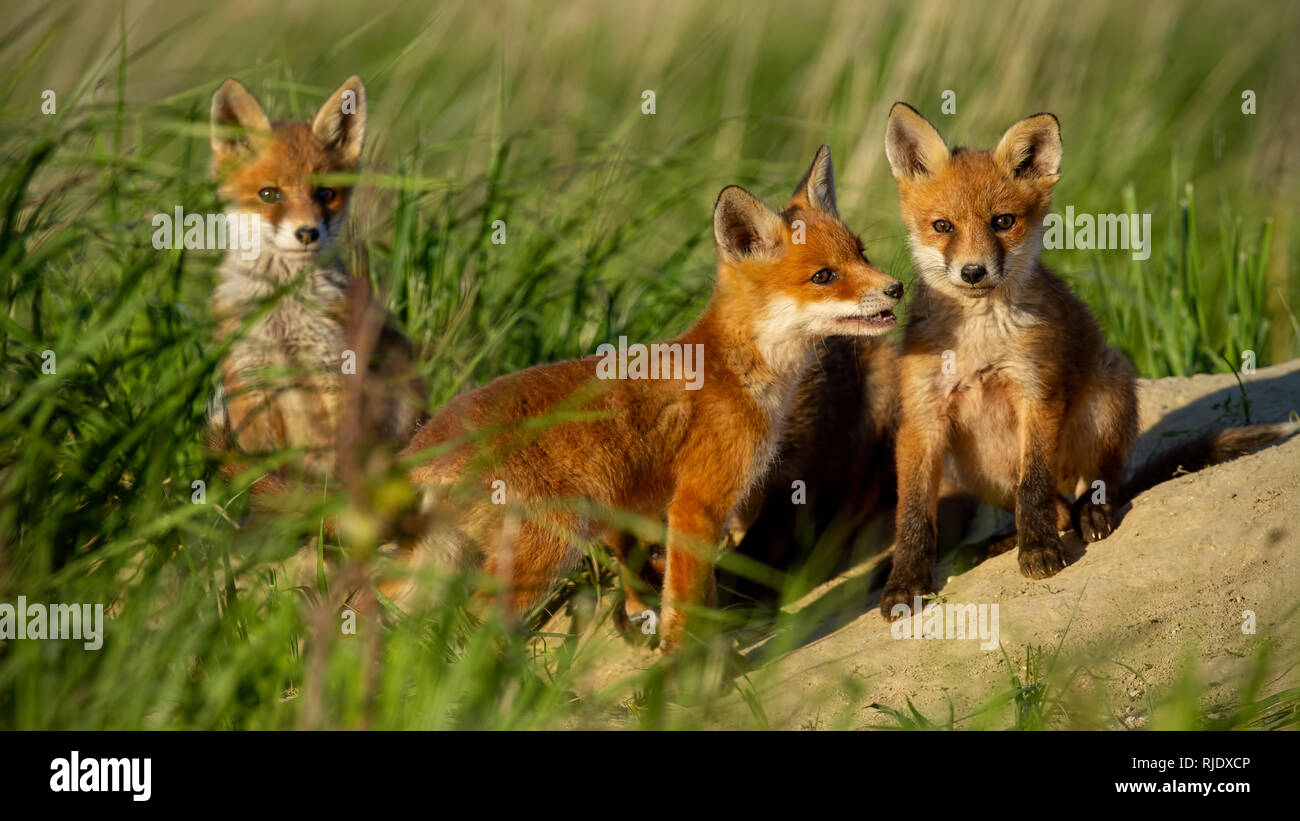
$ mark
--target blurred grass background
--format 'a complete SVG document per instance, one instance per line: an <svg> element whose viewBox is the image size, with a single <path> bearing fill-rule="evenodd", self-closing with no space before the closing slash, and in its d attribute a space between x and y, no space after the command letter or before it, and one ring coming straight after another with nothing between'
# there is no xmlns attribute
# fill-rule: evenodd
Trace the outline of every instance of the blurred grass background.
<svg viewBox="0 0 1300 821"><path fill-rule="evenodd" d="M69 642L9 642L0 648L0 727L301 727L310 713L329 726L474 727L568 726L596 718L640 726L707 726L710 701L679 709L655 697L655 670L601 695L574 696L582 653L549 654L499 625L466 626L451 589L437 607L398 620L372 643L324 642L311 669L300 651L324 592L293 587L280 566L311 527L254 537L231 526L241 507L215 480L199 442L214 365L209 300L218 254L152 249L150 217L157 212L218 210L207 169L210 94L227 75L245 82L275 119L306 118L349 73L368 85L367 184L353 204L354 238L368 249L371 275L410 336L428 352L422 364L435 406L463 389L535 363L583 355L618 335L654 340L687 328L712 286L711 203L724 184L739 183L778 206L822 141L835 153L841 212L878 264L907 283L913 280L882 144L886 112L896 99L913 103L953 142L988 148L1015 119L1047 109L1060 117L1066 154L1055 210L1152 213L1154 254L1138 263L1125 251L1048 251L1044 258L1094 306L1108 335L1148 377L1226 369L1251 349L1260 365L1295 357L1300 340L1300 215L1297 198L1300 63L1292 52L1300 6L1245 9L1231 2L830 2L612 4L496 2L381 4L282 2L132 2L7 3L0 33L0 276L4 302L0 362L0 600L107 601L113 614L104 651L86 654ZM193 479L208 479L208 505L190 504ZM507 244L488 241L495 219L507 222ZM56 352L57 374L41 374L43 350ZM40 113L44 90L56 92L57 114ZM1258 114L1242 114L1242 91L1254 91ZM944 91L955 91L956 114L940 112ZM643 91L655 92L655 114L642 114ZM1165 723L1195 725L1195 710Z"/></svg>

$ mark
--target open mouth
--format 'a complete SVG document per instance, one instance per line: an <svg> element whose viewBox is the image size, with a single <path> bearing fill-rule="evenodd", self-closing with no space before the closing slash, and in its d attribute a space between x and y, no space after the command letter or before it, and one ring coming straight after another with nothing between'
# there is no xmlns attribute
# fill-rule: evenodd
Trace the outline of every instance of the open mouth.
<svg viewBox="0 0 1300 821"><path fill-rule="evenodd" d="M841 318L839 322L866 328L879 329L887 329L896 324L897 318L891 310L887 309L871 315L855 315Z"/></svg>

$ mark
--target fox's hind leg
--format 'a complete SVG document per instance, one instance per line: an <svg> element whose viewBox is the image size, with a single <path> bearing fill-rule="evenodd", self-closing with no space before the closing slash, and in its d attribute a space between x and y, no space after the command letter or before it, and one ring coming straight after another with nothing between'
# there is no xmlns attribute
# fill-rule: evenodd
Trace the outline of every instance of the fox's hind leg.
<svg viewBox="0 0 1300 821"><path fill-rule="evenodd" d="M581 519L577 514L552 512L538 516L506 515L500 533L500 540L484 567L486 575L497 578L498 593L502 598L511 617L520 618L546 598L562 575L577 567L582 556L574 540L585 538Z"/></svg>

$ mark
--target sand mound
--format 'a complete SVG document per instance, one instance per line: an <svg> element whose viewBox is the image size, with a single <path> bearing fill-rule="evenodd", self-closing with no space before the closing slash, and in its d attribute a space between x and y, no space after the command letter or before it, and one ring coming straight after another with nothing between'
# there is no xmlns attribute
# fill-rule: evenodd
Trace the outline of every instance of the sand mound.
<svg viewBox="0 0 1300 821"><path fill-rule="evenodd" d="M1058 670L1076 674L1069 689L1093 693L1127 727L1147 724L1147 692L1159 699L1191 661L1199 670L1201 709L1212 710L1235 701L1261 640L1274 643L1276 652L1260 696L1300 684L1300 641L1295 637L1300 596L1300 436L1257 453L1161 484L1135 499L1112 537L1091 545L1072 543L1074 563L1048 581L1032 581L1019 574L1014 551L990 559L960 575L948 577L939 594L946 603L998 605L998 638L1005 651L981 649L980 640L898 640L876 610L885 553L829 581L786 610L828 614L810 634L795 635L778 628L741 649L753 668L749 675L773 727L796 728L892 724L873 702L906 711L909 699L927 718L946 720L950 709L959 720L1009 688L1012 674L1025 678L1026 648L1054 649L1064 639ZM1171 434L1242 421L1243 395L1232 375L1201 376L1140 381L1143 435L1136 458L1168 444ZM1300 359L1243 377L1251 421L1281 421L1300 408ZM604 626L583 641L600 662L589 684L598 688L657 661L657 654L627 644ZM747 723L745 706L736 698L734 715L722 717L722 725ZM1010 707L989 713L989 726L1009 724ZM1254 635L1243 631L1244 611L1254 612ZM957 726L980 726L978 719Z"/></svg>

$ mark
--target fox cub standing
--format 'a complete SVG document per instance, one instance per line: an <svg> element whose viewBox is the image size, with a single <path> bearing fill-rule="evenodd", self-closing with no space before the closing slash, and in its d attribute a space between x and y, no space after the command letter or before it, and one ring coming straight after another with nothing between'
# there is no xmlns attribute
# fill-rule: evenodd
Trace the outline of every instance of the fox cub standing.
<svg viewBox="0 0 1300 821"><path fill-rule="evenodd" d="M478 487L473 500L445 506L453 522L451 532L430 532L420 549L439 547L469 566L480 566L503 583L513 612L525 612L581 557L574 540L610 532L614 525L563 503L578 499L667 521L668 529L662 614L658 622L661 649L671 653L684 638L689 610L715 595L711 554L732 511L766 471L784 429L787 409L820 341L835 335L879 335L891 328L903 286L866 261L861 243L838 219L830 153L824 145L784 211L777 214L739 186L723 189L714 208L714 231L718 261L715 293L699 321L672 343L700 353L702 381L692 386L664 365L658 379L599 380L601 356L529 368L457 397L416 434L407 452L418 453L445 442L454 447L413 470L413 480L425 486L425 508L435 506L445 489L467 479ZM527 422L562 410L596 412L597 419L553 422L523 438ZM507 505L489 504L493 485L506 489ZM491 435L464 443L475 430Z"/></svg>
<svg viewBox="0 0 1300 821"><path fill-rule="evenodd" d="M1212 432L1164 454L1122 482L1121 477L1139 425L1133 369L1116 350L1108 346L1086 305L1040 263L1042 225L1059 172L1062 149L1058 120L1051 114L1037 114L1013 125L990 152L947 147L936 129L911 107L898 102L890 112L886 138L887 157L899 188L901 209L918 273L918 286L906 329L900 374L901 418L897 444L899 494L894 565L882 596L881 611L889 618L893 607L931 591L936 547L936 504L943 465L947 461L956 483L986 502L1015 512L1019 566L1026 576L1043 579L1060 571L1066 562L1058 532L1072 528L1087 542L1105 538L1114 528L1113 511L1146 488L1171 477L1179 467L1188 472L1244 453L1296 432L1297 424L1262 425Z"/></svg>
<svg viewBox="0 0 1300 821"><path fill-rule="evenodd" d="M259 227L260 253L249 261L232 248L221 268L213 300L218 321L218 341L235 339L220 366L220 384L209 437L226 456L303 448L302 475L319 480L335 473L341 440L376 437L395 450L406 443L420 420L425 392L411 372L411 345L388 324L389 317L362 277L353 277L338 258L334 240L345 223L351 186L320 180L323 175L358 171L366 122L366 94L360 78L352 76L324 103L311 123L270 121L250 92L235 79L226 80L213 97L211 118L214 171L227 214L253 214ZM348 379L359 379L364 393L354 407L345 403ZM346 412L365 414L342 423ZM241 337L238 332L248 320L253 323ZM266 314L252 318L270 302Z"/></svg>

